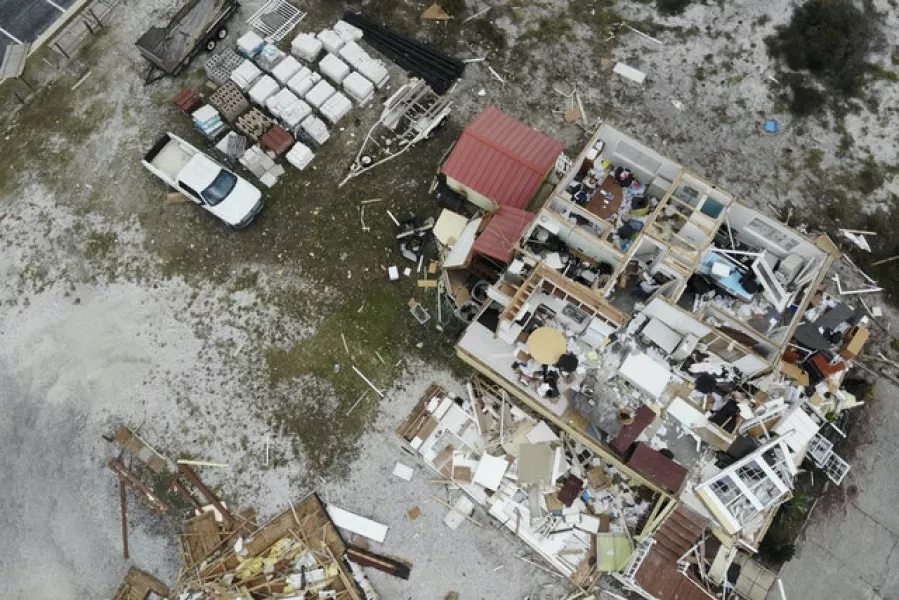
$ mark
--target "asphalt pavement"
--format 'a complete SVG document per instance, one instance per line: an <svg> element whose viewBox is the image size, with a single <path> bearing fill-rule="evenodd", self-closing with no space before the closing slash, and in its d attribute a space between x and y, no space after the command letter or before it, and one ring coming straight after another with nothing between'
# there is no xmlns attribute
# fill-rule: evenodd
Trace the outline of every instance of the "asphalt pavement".
<svg viewBox="0 0 899 600"><path fill-rule="evenodd" d="M29 43L33 42L63 16L67 9L73 5L77 0L0 0L0 59L8 45L18 43Z"/></svg>

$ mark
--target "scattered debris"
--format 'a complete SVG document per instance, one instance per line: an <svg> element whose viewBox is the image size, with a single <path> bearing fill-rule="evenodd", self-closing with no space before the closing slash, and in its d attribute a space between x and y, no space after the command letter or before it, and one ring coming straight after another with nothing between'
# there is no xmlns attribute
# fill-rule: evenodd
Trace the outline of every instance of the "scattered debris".
<svg viewBox="0 0 899 600"><path fill-rule="evenodd" d="M871 248L866 238L868 236L873 236L877 234L875 232L840 229L841 234L852 242L859 248L867 252L871 252Z"/></svg>
<svg viewBox="0 0 899 600"><path fill-rule="evenodd" d="M771 119L766 119L764 127L766 132L771 133L778 133L780 130L780 125L778 121Z"/></svg>
<svg viewBox="0 0 899 600"><path fill-rule="evenodd" d="M367 384L368 384L377 395L382 398L386 395L381 391L354 365L352 367L355 373Z"/></svg>
<svg viewBox="0 0 899 600"><path fill-rule="evenodd" d="M492 7L488 7L484 9L472 15L471 15L462 21L462 25L472 20L480 17L486 14L491 8Z"/></svg>
<svg viewBox="0 0 899 600"><path fill-rule="evenodd" d="M388 530L388 526L335 506L330 503L326 508L328 514L335 526L357 534L380 543L384 542Z"/></svg>
<svg viewBox="0 0 899 600"><path fill-rule="evenodd" d="M615 73L638 84L643 84L646 78L646 74L643 72L629 66L620 62L614 66L613 71Z"/></svg>
<svg viewBox="0 0 899 600"><path fill-rule="evenodd" d="M421 18L425 20L446 21L451 19L452 17L443 10L437 3L433 4L422 13Z"/></svg>

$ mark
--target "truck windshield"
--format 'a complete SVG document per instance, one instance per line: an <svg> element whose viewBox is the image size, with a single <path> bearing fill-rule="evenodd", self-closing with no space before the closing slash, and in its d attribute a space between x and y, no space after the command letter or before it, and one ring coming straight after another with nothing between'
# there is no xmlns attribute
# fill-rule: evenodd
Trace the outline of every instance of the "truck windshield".
<svg viewBox="0 0 899 600"><path fill-rule="evenodd" d="M211 184L200 194L209 206L214 206L220 203L232 191L236 184L237 178L234 174L222 169Z"/></svg>

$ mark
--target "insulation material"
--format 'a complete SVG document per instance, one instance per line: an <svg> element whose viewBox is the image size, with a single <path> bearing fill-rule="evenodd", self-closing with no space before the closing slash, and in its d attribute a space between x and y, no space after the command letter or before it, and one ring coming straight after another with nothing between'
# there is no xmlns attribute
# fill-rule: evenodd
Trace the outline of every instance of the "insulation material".
<svg viewBox="0 0 899 600"><path fill-rule="evenodd" d="M262 74L262 72L254 63L249 60L245 60L230 74L230 80L234 82L242 91L245 91L253 85Z"/></svg>
<svg viewBox="0 0 899 600"><path fill-rule="evenodd" d="M342 20L338 20L334 25L332 29L341 38L348 42L361 40L363 36L363 31L360 29Z"/></svg>
<svg viewBox="0 0 899 600"><path fill-rule="evenodd" d="M310 33L301 33L291 42L291 53L296 57L306 62L311 63L317 59L323 48L322 42Z"/></svg>
<svg viewBox="0 0 899 600"><path fill-rule="evenodd" d="M306 118L312 113L311 107L305 102L299 99L296 103L292 104L284 110L280 117L282 121L288 129L293 130Z"/></svg>
<svg viewBox="0 0 899 600"><path fill-rule="evenodd" d="M282 118L283 113L292 105L302 101L288 89L284 88L271 96L266 100L266 106L270 113L277 118Z"/></svg>
<svg viewBox="0 0 899 600"><path fill-rule="evenodd" d="M321 146L329 139L330 135L327 127L323 121L314 115L311 115L302 121L301 126L302 133L317 146Z"/></svg>
<svg viewBox="0 0 899 600"><path fill-rule="evenodd" d="M325 509L336 527L361 535L376 542L383 543L386 537L388 526L330 504Z"/></svg>
<svg viewBox="0 0 899 600"><path fill-rule="evenodd" d="M353 106L351 101L342 93L336 92L319 108L320 112L331 124L335 124L344 117L351 111Z"/></svg>
<svg viewBox="0 0 899 600"><path fill-rule="evenodd" d="M350 72L349 66L333 54L328 53L319 63L318 68L320 73L338 85L343 81Z"/></svg>
<svg viewBox="0 0 899 600"><path fill-rule="evenodd" d="M288 162L297 169L301 171L305 169L310 164L314 157L313 152L305 145L297 141L285 157Z"/></svg>
<svg viewBox="0 0 899 600"><path fill-rule="evenodd" d="M251 101L258 106L265 106L267 99L279 91L280 87L276 81L268 75L264 75L250 88L248 95Z"/></svg>
<svg viewBox="0 0 899 600"><path fill-rule="evenodd" d="M302 67L299 72L288 81L287 86L291 91L299 97L304 97L322 77L316 72L312 71L307 67Z"/></svg>
<svg viewBox="0 0 899 600"><path fill-rule="evenodd" d="M298 60L292 56L288 55L275 66L272 70L272 76L279 81L282 85L286 85L289 80L296 74L299 72L302 66Z"/></svg>
<svg viewBox="0 0 899 600"><path fill-rule="evenodd" d="M264 46L264 42L263 38L253 31L249 31L239 38L236 43L238 51L244 56L248 58L252 58L258 55L262 50Z"/></svg>
<svg viewBox="0 0 899 600"><path fill-rule="evenodd" d="M312 107L317 109L321 107L336 91L330 83L324 80L320 80L305 96L305 99Z"/></svg>
<svg viewBox="0 0 899 600"><path fill-rule="evenodd" d="M344 91L356 102L361 105L366 104L373 98L374 92L374 84L357 72L352 72L344 79L342 83Z"/></svg>
<svg viewBox="0 0 899 600"><path fill-rule="evenodd" d="M329 29L326 29L317 34L317 39L321 41L324 48L327 52L336 54L345 45L346 41L333 31Z"/></svg>

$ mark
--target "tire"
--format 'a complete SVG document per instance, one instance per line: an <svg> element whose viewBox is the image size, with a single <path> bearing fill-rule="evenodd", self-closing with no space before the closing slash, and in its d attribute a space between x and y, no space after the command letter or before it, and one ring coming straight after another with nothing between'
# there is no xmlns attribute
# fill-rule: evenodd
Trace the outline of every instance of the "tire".
<svg viewBox="0 0 899 600"><path fill-rule="evenodd" d="M214 39L210 39L205 43L205 48L206 52L211 52L215 50L217 43L218 42Z"/></svg>
<svg viewBox="0 0 899 600"><path fill-rule="evenodd" d="M228 31L227 27L222 27L217 31L216 36L219 40L224 40L227 36L229 32Z"/></svg>

